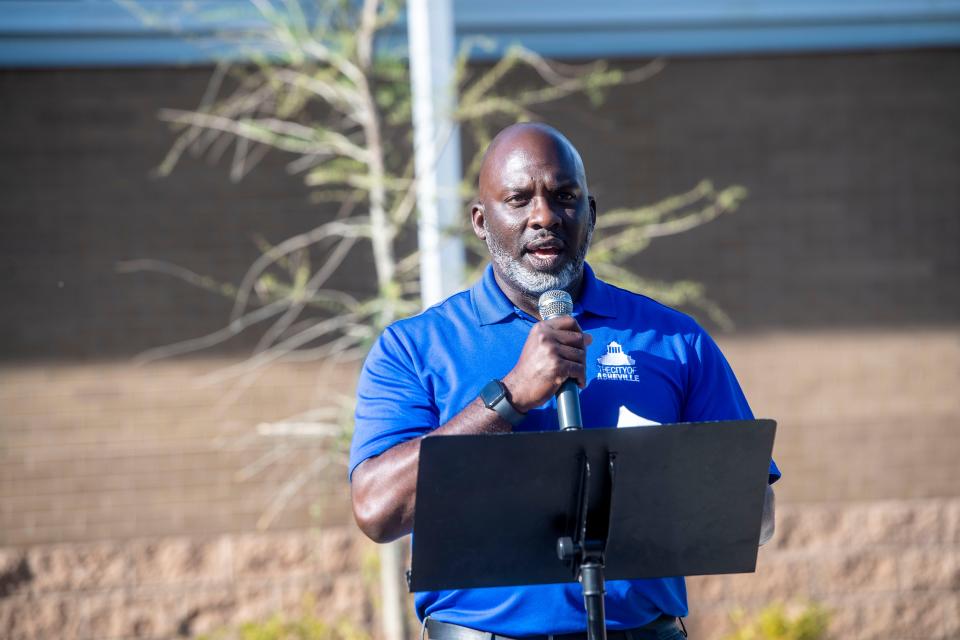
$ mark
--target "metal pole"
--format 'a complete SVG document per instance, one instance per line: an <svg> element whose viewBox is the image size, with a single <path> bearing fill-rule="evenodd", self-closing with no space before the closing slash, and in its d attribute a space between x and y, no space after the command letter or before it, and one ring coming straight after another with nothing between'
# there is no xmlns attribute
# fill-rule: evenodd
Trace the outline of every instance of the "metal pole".
<svg viewBox="0 0 960 640"><path fill-rule="evenodd" d="M458 234L464 214L459 195L459 188L462 177L459 129L451 117L455 107L454 64L454 26L451 0L410 0L408 4L408 37L412 85L415 161L419 223L420 276L422 301L426 308L462 288L465 268L464 247Z"/></svg>

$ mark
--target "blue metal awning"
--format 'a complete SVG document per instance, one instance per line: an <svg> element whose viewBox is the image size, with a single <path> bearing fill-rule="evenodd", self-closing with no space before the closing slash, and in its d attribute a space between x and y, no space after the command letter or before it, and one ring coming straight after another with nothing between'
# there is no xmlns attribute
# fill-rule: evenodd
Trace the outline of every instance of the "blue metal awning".
<svg viewBox="0 0 960 640"><path fill-rule="evenodd" d="M483 38L491 47L474 51L474 59L490 59L515 42L554 58L641 57L660 55L698 55L811 52L960 46L960 0L770 0L763 2L740 0L609 1L590 4L570 1L454 0L457 39ZM204 64L223 57L243 57L262 47L258 35L267 23L247 0L208 0L189 2L170 0L0 0L0 66L14 67L117 66ZM387 36L387 46L402 46L405 25L399 24Z"/></svg>

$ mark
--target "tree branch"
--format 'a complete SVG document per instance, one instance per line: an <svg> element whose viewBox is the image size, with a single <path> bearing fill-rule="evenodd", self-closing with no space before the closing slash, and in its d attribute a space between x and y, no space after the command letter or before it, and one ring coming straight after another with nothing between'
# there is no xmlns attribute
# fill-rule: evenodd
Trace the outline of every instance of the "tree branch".
<svg viewBox="0 0 960 640"><path fill-rule="evenodd" d="M369 237L371 230L365 217L355 217L348 221L336 221L327 223L308 232L294 236L273 247L257 259L250 267L239 285L235 302L231 315L231 319L235 319L241 315L246 307L250 292L263 271L279 258L329 237L353 237L358 238Z"/></svg>

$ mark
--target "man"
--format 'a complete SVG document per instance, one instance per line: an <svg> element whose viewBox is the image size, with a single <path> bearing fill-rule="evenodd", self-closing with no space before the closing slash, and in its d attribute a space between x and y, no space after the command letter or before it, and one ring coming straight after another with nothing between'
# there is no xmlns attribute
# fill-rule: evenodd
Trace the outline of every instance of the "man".
<svg viewBox="0 0 960 640"><path fill-rule="evenodd" d="M567 378L578 382L585 427L626 426L753 417L735 378L714 342L691 318L647 298L600 282L584 262L596 220L596 202L589 192L582 160L570 142L556 130L543 124L519 124L501 131L485 153L471 216L474 231L488 246L492 261L479 283L418 315L389 326L369 354L359 381L355 431L350 464L354 513L360 528L375 541L385 542L411 533L420 443L423 436L550 430L558 429L554 395ZM580 586L573 584L418 593L415 599L417 612L434 640L490 640L490 633L515 638L584 632L585 622ZM611 638L680 638L675 619L687 614L684 578L607 582L606 615ZM567 290L575 300L574 315L539 322L537 302L541 293L555 289ZM772 535L772 489L768 489L768 505L762 538ZM770 482L780 474L771 461Z"/></svg>

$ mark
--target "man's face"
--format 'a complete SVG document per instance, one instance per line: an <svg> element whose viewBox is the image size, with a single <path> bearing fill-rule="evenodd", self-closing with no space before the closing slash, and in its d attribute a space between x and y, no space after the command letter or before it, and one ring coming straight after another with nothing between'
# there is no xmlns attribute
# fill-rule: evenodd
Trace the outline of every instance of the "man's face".
<svg viewBox="0 0 960 640"><path fill-rule="evenodd" d="M521 293L534 296L553 289L567 289L578 283L591 238L595 219L595 201L589 196L582 166L576 153L567 142L541 130L533 129L519 132L498 146L486 163L481 175L480 198L472 213L475 233L486 242L498 276Z"/></svg>

